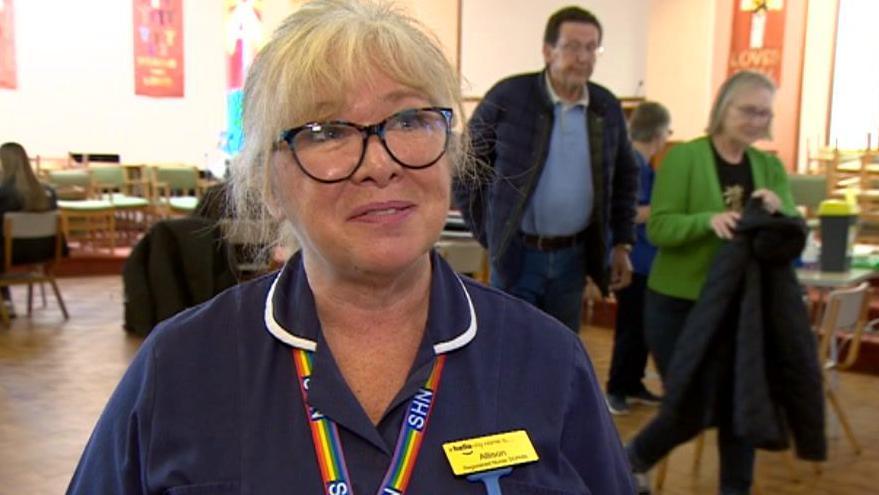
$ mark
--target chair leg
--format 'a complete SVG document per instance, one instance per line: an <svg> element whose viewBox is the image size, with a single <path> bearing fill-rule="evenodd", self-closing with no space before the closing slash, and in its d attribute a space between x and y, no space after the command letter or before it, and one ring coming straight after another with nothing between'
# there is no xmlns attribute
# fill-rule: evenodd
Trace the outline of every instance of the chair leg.
<svg viewBox="0 0 879 495"><path fill-rule="evenodd" d="M45 289L45 285L42 281L40 284L40 288L42 301L42 306L45 308L47 305L46 294Z"/></svg>
<svg viewBox="0 0 879 495"><path fill-rule="evenodd" d="M27 289L27 313L29 317L32 315L33 297L33 284L28 282Z"/></svg>
<svg viewBox="0 0 879 495"><path fill-rule="evenodd" d="M847 417L842 409L835 392L828 386L826 386L826 394L841 424L846 435L853 447L855 454L860 455L861 451L861 447L858 442L848 421Z"/></svg>
<svg viewBox="0 0 879 495"><path fill-rule="evenodd" d="M654 486L654 491L657 493L662 493L665 481L667 474L669 458L670 457L666 456L659 462L656 468L656 476Z"/></svg>
<svg viewBox="0 0 879 495"><path fill-rule="evenodd" d="M115 214L111 214L109 221L109 227L110 253L112 256L115 252L116 238L116 229Z"/></svg>
<svg viewBox="0 0 879 495"><path fill-rule="evenodd" d="M0 318L6 328L10 327L11 323L9 313L7 312L6 305L4 301L0 300Z"/></svg>
<svg viewBox="0 0 879 495"><path fill-rule="evenodd" d="M50 278L49 280L63 315L65 320L69 319L69 315L65 305L56 281L54 278Z"/></svg>

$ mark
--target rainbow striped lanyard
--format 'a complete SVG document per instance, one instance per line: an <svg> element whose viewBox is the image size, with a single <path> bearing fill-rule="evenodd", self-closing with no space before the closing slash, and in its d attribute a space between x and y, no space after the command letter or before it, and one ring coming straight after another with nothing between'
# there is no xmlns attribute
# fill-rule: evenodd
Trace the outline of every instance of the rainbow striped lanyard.
<svg viewBox="0 0 879 495"><path fill-rule="evenodd" d="M420 388L411 401L402 425L393 457L383 481L378 490L377 495L403 495L409 484L429 422L445 361L445 355L439 355L434 362L431 372L424 386ZM340 441L336 423L308 404L307 395L312 368L313 356L311 352L300 349L293 349L293 358L297 372L305 409L309 422L315 452L324 486L324 495L354 495Z"/></svg>

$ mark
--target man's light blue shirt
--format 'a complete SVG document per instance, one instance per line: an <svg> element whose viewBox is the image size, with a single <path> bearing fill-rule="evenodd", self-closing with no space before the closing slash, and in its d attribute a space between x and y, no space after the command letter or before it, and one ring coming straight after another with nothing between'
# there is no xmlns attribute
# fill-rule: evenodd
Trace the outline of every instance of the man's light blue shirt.
<svg viewBox="0 0 879 495"><path fill-rule="evenodd" d="M573 104L562 101L554 91L547 75L546 81L549 95L554 104L554 120L547 159L537 185L522 219L521 230L526 233L547 236L569 236L584 230L588 225L592 214L594 190L593 185L586 113L588 105L588 90L584 87L583 98Z"/></svg>

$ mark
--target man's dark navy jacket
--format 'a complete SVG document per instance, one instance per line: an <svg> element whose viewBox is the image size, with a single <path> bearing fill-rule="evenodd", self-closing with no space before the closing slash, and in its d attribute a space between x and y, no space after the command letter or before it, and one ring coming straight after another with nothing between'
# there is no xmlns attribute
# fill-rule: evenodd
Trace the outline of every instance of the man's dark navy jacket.
<svg viewBox="0 0 879 495"><path fill-rule="evenodd" d="M480 180L465 178L455 181L455 201L469 227L481 244L489 250L492 267L505 287L518 280L523 246L519 233L521 221L547 160L554 119L554 105L547 90L545 71L510 77L498 83L486 94L468 124L474 152L479 161L492 167L491 172ZM591 154L590 158L594 191L593 217L587 232L586 266L588 275L606 292L607 288L607 252L609 246L622 243L632 245L635 241L634 224L638 189L639 171L635 161L620 103L609 90L590 81L587 85L589 102L586 114Z"/></svg>
<svg viewBox="0 0 879 495"><path fill-rule="evenodd" d="M415 495L485 494L485 487L454 476L440 446L446 442L523 429L528 433L541 460L515 468L501 483L504 495L634 494L628 465L589 361L579 340L567 328L525 303L458 276L435 254L427 330L406 383L376 427L372 424L346 384L323 339L312 296L300 257L293 258L281 272L228 290L212 300L169 319L151 333L113 395L90 440L67 493L78 495L197 494L321 494L323 490L292 358L292 347L314 349L314 365L309 386L309 403L337 423L355 494L374 495L389 463L403 417L412 396L424 382L438 353L448 356L426 437L407 493Z"/></svg>

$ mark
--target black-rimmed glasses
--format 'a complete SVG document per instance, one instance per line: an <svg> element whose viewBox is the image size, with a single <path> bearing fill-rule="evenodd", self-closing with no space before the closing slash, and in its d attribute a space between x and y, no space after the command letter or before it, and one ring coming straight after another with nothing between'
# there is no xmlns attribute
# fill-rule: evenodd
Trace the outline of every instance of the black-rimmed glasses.
<svg viewBox="0 0 879 495"><path fill-rule="evenodd" d="M413 169L426 168L436 163L446 151L453 117L453 109L442 107L428 107L416 109L408 109L394 114L380 122L366 126L344 121L314 122L283 131L279 139L287 144L301 170L312 179L325 183L336 183L350 178L362 164L369 137L376 134L389 155L402 166Z"/></svg>

